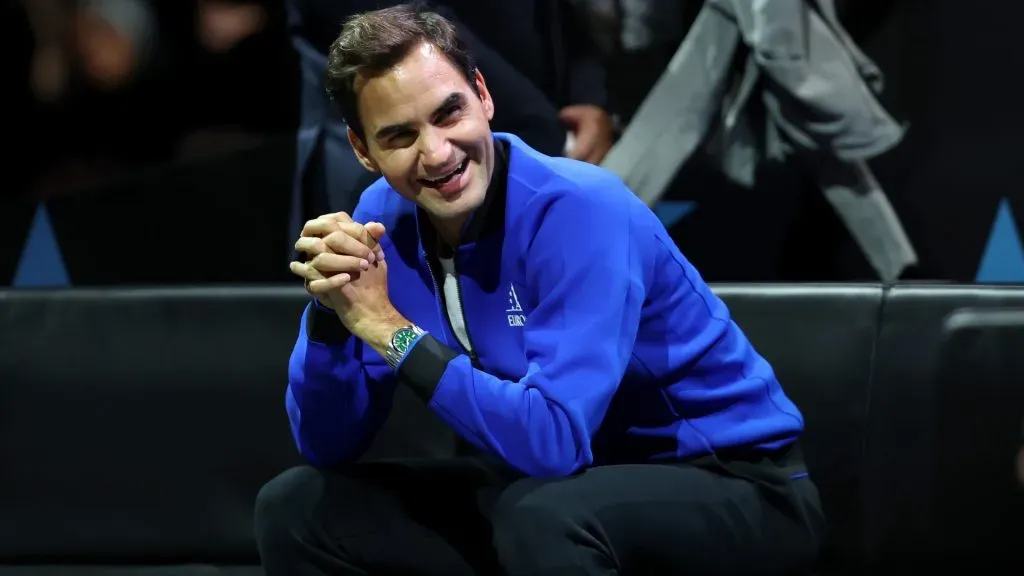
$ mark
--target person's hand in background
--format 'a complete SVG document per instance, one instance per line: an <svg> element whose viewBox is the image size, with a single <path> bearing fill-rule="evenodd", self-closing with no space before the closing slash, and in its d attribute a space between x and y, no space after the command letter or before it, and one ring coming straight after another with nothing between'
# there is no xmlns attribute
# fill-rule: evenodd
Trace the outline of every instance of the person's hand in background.
<svg viewBox="0 0 1024 576"><path fill-rule="evenodd" d="M257 4L240 4L216 0L203 0L200 4L198 30L198 42L210 53L226 53L246 39L260 32L266 25L268 16L264 8Z"/></svg>
<svg viewBox="0 0 1024 576"><path fill-rule="evenodd" d="M610 114L602 108L594 105L581 104L567 106L560 111L559 116L572 133L571 144L566 151L567 155L572 158L594 164L600 164L614 143L614 124Z"/></svg>
<svg viewBox="0 0 1024 576"><path fill-rule="evenodd" d="M81 71L94 87L112 91L122 88L131 83L145 68L149 62L157 42L157 16L151 3L146 0L87 0L79 3L74 16L73 25L74 46Z"/></svg>

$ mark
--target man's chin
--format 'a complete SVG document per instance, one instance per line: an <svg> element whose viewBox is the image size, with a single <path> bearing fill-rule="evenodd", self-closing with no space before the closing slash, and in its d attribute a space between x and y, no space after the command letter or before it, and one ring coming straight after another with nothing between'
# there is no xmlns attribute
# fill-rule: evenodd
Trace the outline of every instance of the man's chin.
<svg viewBox="0 0 1024 576"><path fill-rule="evenodd" d="M470 184L458 192L443 197L439 196L437 199L439 210L445 210L457 215L471 212L477 208L482 202L483 196L474 185Z"/></svg>
<svg viewBox="0 0 1024 576"><path fill-rule="evenodd" d="M445 205L453 205L458 203L463 197L467 189L465 188L460 190L446 195L438 195L438 200L440 204Z"/></svg>
<svg viewBox="0 0 1024 576"><path fill-rule="evenodd" d="M454 199L449 202L441 202L425 208L428 213L437 218L444 220L448 220L457 219L466 216L472 212L472 208L457 200L458 199Z"/></svg>

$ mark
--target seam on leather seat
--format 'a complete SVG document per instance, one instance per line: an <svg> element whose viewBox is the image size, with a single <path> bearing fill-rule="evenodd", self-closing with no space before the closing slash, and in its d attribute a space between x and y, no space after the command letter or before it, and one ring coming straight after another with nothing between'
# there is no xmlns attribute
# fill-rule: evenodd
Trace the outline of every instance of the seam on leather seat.
<svg viewBox="0 0 1024 576"><path fill-rule="evenodd" d="M871 435L871 404L874 388L877 378L877 360L882 339L884 320L893 284L885 283L880 286L881 292L878 309L875 319L875 327L869 360L868 375L864 401L863 417L864 427L862 433L859 463L862 475L868 467L868 455L869 439ZM861 508L860 528L861 550L866 553L869 542L868 527ZM859 489L861 502L867 502L867 484L862 476Z"/></svg>

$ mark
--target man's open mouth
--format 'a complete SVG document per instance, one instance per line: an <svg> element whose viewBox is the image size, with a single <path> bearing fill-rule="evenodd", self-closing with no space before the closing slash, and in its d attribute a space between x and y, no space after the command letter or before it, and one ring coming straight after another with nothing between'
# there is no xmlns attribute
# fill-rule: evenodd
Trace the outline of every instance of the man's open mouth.
<svg viewBox="0 0 1024 576"><path fill-rule="evenodd" d="M433 179L420 179L419 181L426 186L433 188L436 188L443 185L460 176L468 168L469 158L467 157L448 174L439 178Z"/></svg>

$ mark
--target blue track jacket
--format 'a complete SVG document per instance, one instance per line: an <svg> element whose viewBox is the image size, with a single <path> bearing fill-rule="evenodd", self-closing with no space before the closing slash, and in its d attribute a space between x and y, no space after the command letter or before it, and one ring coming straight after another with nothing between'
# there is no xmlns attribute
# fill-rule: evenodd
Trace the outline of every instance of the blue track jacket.
<svg viewBox="0 0 1024 576"><path fill-rule="evenodd" d="M429 333L417 341L396 372L389 368L382 357L344 329L336 316L313 303L306 309L290 361L286 405L293 435L301 454L313 465L332 468L360 457L388 415L396 385L409 386L463 438L529 476L563 476L593 465L685 460L727 449L779 449L793 442L804 429L801 413L784 393L769 363L756 352L723 305L677 248L656 216L615 175L590 164L540 154L512 135L496 133L497 168L485 201L468 223L455 256L462 306L473 353L463 350L451 329L439 289L433 237L428 218L381 179L364 192L352 218L360 222L379 221L388 228L384 240L390 297L397 310Z"/></svg>

